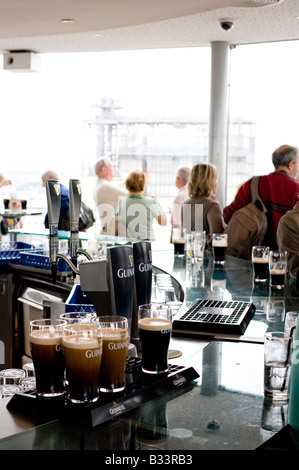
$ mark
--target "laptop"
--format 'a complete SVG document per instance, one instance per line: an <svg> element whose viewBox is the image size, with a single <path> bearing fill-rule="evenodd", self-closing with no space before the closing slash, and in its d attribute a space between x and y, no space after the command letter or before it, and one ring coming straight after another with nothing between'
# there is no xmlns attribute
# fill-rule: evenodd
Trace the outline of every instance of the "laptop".
<svg viewBox="0 0 299 470"><path fill-rule="evenodd" d="M199 332L215 334L222 334L243 335L247 327L255 312L255 307L253 303L240 301L231 301L211 300L201 299L197 298L183 311L175 315L173 322L173 333L180 332L198 333Z"/></svg>

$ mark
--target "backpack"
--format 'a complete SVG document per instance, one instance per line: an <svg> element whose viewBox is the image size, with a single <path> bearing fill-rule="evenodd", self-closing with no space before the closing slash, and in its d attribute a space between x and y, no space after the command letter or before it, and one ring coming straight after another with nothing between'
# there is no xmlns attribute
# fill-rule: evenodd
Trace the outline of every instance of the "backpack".
<svg viewBox="0 0 299 470"><path fill-rule="evenodd" d="M228 234L228 241L227 254L236 257L248 260L251 260L251 255L252 247L262 245L266 232L268 223L267 220L267 210L260 197L258 189L260 179L260 175L252 178L250 189L251 189L251 200L252 202L234 212L224 232Z"/></svg>
<svg viewBox="0 0 299 470"><path fill-rule="evenodd" d="M79 231L84 231L89 228L92 227L95 221L92 209L91 209L82 201L81 203L79 221ZM60 225L60 230L70 231L70 215L69 211L68 211L65 217L61 220Z"/></svg>

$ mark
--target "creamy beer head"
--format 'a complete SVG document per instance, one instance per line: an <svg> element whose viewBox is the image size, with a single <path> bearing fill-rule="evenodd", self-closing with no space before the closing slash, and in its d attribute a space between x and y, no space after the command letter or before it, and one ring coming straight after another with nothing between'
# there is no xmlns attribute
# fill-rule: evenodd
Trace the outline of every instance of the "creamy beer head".
<svg viewBox="0 0 299 470"><path fill-rule="evenodd" d="M158 331L167 330L171 329L172 324L170 320L162 318L144 318L139 320L138 324L139 328L146 330L154 331Z"/></svg>

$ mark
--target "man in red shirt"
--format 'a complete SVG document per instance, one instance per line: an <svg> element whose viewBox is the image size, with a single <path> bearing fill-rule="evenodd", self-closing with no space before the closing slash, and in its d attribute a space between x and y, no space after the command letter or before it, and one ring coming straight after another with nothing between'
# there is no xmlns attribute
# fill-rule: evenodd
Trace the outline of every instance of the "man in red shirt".
<svg viewBox="0 0 299 470"><path fill-rule="evenodd" d="M282 145L272 153L272 160L274 167L274 172L262 176L259 183L259 193L268 211L268 226L265 238L263 244L270 247L270 249L277 249L276 232L281 217L288 211L292 209L298 201L299 195L299 183L296 179L299 166L299 152L297 148L287 145ZM225 223L228 223L233 213L237 210L251 202L251 198L250 187L251 179L242 184L238 190L234 200L231 204L224 208L223 215Z"/></svg>

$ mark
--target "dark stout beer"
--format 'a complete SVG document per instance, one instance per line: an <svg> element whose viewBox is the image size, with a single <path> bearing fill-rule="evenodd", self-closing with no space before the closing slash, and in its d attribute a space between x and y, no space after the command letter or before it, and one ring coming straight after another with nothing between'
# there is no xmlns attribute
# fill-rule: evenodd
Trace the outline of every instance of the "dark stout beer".
<svg viewBox="0 0 299 470"><path fill-rule="evenodd" d="M225 262L225 258L227 247L227 243L228 243L226 234L213 234L212 239L212 243L214 258L214 263L217 264L224 264Z"/></svg>
<svg viewBox="0 0 299 470"><path fill-rule="evenodd" d="M271 279L271 285L274 286L279 287L284 286L285 270L285 269L280 270L276 269L270 271Z"/></svg>
<svg viewBox="0 0 299 470"><path fill-rule="evenodd" d="M125 387L125 371L128 347L129 345L129 335L127 329L117 328L103 327L101 328L103 343L103 352L102 363L100 371L99 380L100 391L105 392L117 392L123 390ZM101 318L98 319L101 323Z"/></svg>
<svg viewBox="0 0 299 470"><path fill-rule="evenodd" d="M142 318L138 320L139 335L141 343L142 355L142 370L147 373L155 374L167 372L168 370L168 350L170 341L172 324L170 320L161 318Z"/></svg>
<svg viewBox="0 0 299 470"><path fill-rule="evenodd" d="M174 247L174 254L177 255L184 255L185 243L185 241L183 240L175 240L173 241Z"/></svg>
<svg viewBox="0 0 299 470"><path fill-rule="evenodd" d="M62 331L43 329L31 331L30 338L31 354L36 376L36 393L41 396L49 397L62 395L64 392L64 362L62 350Z"/></svg>
<svg viewBox="0 0 299 470"><path fill-rule="evenodd" d="M262 259L257 258L253 258L253 262L254 280L257 281L266 281L268 277L269 271L269 263L267 259L261 258Z"/></svg>
<svg viewBox="0 0 299 470"><path fill-rule="evenodd" d="M80 332L77 334L66 334L63 338L63 348L66 370L66 377L69 387L68 397L73 403L89 402L96 401L99 395L98 390L98 380L102 357L102 340L100 336L89 334L86 329L87 334Z"/></svg>

